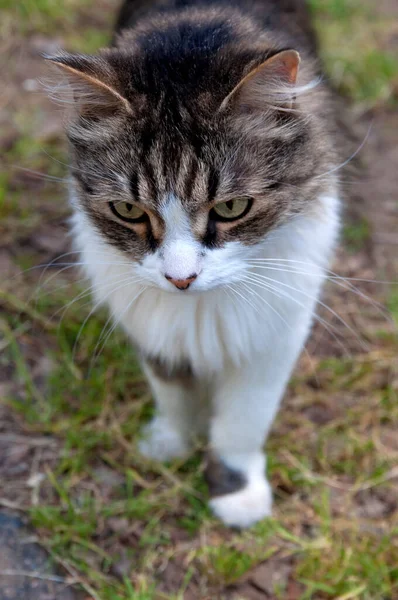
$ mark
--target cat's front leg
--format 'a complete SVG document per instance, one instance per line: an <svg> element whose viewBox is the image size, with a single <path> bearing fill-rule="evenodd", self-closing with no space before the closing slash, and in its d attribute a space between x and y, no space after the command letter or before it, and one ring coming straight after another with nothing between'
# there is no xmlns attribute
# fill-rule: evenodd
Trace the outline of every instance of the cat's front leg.
<svg viewBox="0 0 398 600"><path fill-rule="evenodd" d="M142 438L139 444L140 453L148 458L163 461L184 457L189 451L191 443L196 433L200 433L201 420L207 418L204 414L205 406L200 406L201 397L197 382L187 370L181 369L177 372L171 372L156 365L145 362L143 366L152 390L156 405L156 412L154 418L144 429Z"/></svg>
<svg viewBox="0 0 398 600"><path fill-rule="evenodd" d="M214 513L228 526L247 527L271 514L272 504L272 492L266 477L266 457L263 451L263 445L278 408L288 379L301 347L301 341L297 339L290 344L282 343L276 345L269 353L255 358L240 369L231 368L217 378L213 400L213 416L210 429L211 450L206 473L211 498L210 505Z"/></svg>

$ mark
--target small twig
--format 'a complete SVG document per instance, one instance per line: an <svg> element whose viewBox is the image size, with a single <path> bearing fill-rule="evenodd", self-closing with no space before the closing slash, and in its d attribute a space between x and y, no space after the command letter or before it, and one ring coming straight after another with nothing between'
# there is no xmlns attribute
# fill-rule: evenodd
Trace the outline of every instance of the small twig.
<svg viewBox="0 0 398 600"><path fill-rule="evenodd" d="M156 465L156 469L164 478L169 480L177 489L182 489L189 493L193 496L203 501L203 494L202 494L196 490L191 486L180 479L169 469L165 466L160 463Z"/></svg>
<svg viewBox="0 0 398 600"><path fill-rule="evenodd" d="M353 489L355 492L370 489L388 481L393 479L398 478L398 467L394 467L389 471L385 474L377 478L373 479L358 485L353 484Z"/></svg>
<svg viewBox="0 0 398 600"><path fill-rule="evenodd" d="M19 577L23 577L48 581L59 583L65 583L65 579L59 576L42 574L38 572L31 572L8 569L9 570L0 571L0 576Z"/></svg>
<svg viewBox="0 0 398 600"><path fill-rule="evenodd" d="M4 498L0 498L0 506L14 510L16 510L25 511L29 509L29 506L25 506L21 505L16 502L11 501Z"/></svg>
<svg viewBox="0 0 398 600"><path fill-rule="evenodd" d="M297 468L309 479L313 481L319 481L325 483L331 487L347 491L351 490L355 485L348 485L342 484L334 480L334 479L316 474L311 471L306 467L295 457L287 450L282 450L281 452L290 463Z"/></svg>
<svg viewBox="0 0 398 600"><path fill-rule="evenodd" d="M50 322L47 318L43 317L39 312L32 308L22 300L18 298L14 295L5 291L5 290L0 289L0 302L7 305L12 311L17 311L26 315L38 323L46 330L52 332L57 329L57 325Z"/></svg>
<svg viewBox="0 0 398 600"><path fill-rule="evenodd" d="M394 459L398 458L398 451L393 450L381 442L380 438L378 438L375 433L372 437L372 440L374 444L376 449L381 453L382 452L388 457L386 458Z"/></svg>
<svg viewBox="0 0 398 600"><path fill-rule="evenodd" d="M312 472L307 468L295 457L287 450L282 450L281 452L292 465L299 469L309 479L322 482L332 487L354 493L372 488L392 479L398 478L398 467L394 467L387 473L378 478L360 483L353 483L350 485L342 484L331 478L322 476Z"/></svg>
<svg viewBox="0 0 398 600"><path fill-rule="evenodd" d="M349 592L338 597L336 600L351 600L355 598L359 598L363 591L365 591L367 586L366 585L362 585L350 591Z"/></svg>
<svg viewBox="0 0 398 600"><path fill-rule="evenodd" d="M0 442L11 443L22 443L30 446L43 447L43 446L56 445L57 441L50 437L32 437L26 436L9 433L0 433Z"/></svg>
<svg viewBox="0 0 398 600"><path fill-rule="evenodd" d="M62 559L58 556L51 553L54 559L74 578L75 582L81 586L87 593L91 595L94 600L102 600L97 593L91 586L90 584L86 582L84 578L80 576L78 572L66 561Z"/></svg>

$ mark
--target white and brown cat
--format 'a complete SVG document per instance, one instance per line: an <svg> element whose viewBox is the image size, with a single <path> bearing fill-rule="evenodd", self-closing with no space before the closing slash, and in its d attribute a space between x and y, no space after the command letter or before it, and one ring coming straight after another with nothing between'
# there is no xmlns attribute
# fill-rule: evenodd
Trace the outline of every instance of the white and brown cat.
<svg viewBox="0 0 398 600"><path fill-rule="evenodd" d="M336 125L328 90L319 80L314 42L301 1L273 0L235 1L151 0L126 2L120 14L113 47L94 56L62 54L50 58L65 74L74 99L67 129L71 154L71 197L74 210L73 234L98 302L108 304L114 321L121 324L139 351L157 406L156 416L145 430L139 448L144 455L162 461L185 455L197 433L208 435L210 449L207 470L212 510L226 524L245 528L271 513L272 495L266 476L266 458L262 449L293 368L307 338L327 266L331 257L338 233L339 189L336 172L339 161L334 141Z"/></svg>

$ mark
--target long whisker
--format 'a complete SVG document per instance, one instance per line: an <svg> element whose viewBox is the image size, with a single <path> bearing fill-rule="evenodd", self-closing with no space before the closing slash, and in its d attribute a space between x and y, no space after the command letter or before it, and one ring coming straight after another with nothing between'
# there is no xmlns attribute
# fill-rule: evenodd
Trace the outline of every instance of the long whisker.
<svg viewBox="0 0 398 600"><path fill-rule="evenodd" d="M315 313L313 313L313 317L315 321L322 325L323 327L336 342L340 347L345 355L351 358L351 354L347 348L343 343L337 336L336 333L341 334L337 328ZM304 309L308 308L296 298L295 298L290 294L271 285L271 284L263 282L255 281L248 279L250 281L250 285L253 285L265 289L269 291L279 298L287 298L296 304ZM312 362L312 360L307 350L306 351L308 356Z"/></svg>
<svg viewBox="0 0 398 600"><path fill-rule="evenodd" d="M118 312L114 311L109 313L109 315L105 323L99 336L95 347L93 353L94 358L98 349L102 341L104 335L105 336L107 340L108 339L106 335L105 334L109 324L115 321L117 313ZM140 277L139 282L143 281ZM112 326L111 324L110 330L112 330ZM103 345L102 348L104 347Z"/></svg>
<svg viewBox="0 0 398 600"><path fill-rule="evenodd" d="M66 257L76 255L81 255L81 251L69 251L56 257L48 263L44 264L36 265L9 279L10 282L16 277L20 276L34 270L40 269L44 269L44 270L39 279L38 285L40 285L43 278L48 269L54 265L62 266L71 265L69 266L80 265L84 265L84 262L62 263L57 262ZM106 252L102 253L99 253L95 251L89 251L96 256L100 256L102 255L107 256ZM128 264L126 260L125 263L119 263L122 264ZM112 262L111 264L118 264ZM101 263L103 264L107 264L109 263Z"/></svg>
<svg viewBox="0 0 398 600"><path fill-rule="evenodd" d="M87 288L76 296L69 302L68 302L66 306L60 308L51 316L50 320L54 319L62 310L62 315L58 327L59 328L66 313L73 304L86 297L90 296L95 287L94 283ZM123 282L127 282L131 281L131 275L124 279L116 279L116 281L112 281L104 286L102 288L108 288L114 285L114 284L118 284Z"/></svg>
<svg viewBox="0 0 398 600"><path fill-rule="evenodd" d="M333 309L321 300L318 298L311 295L306 292L295 287L272 278L267 277L263 275L259 275L251 274L251 276L256 278L258 283L263 283L266 281L270 282L273 285L282 286L288 289L300 294L318 304L323 307L329 312L343 325L350 331L364 350L369 350L368 346L357 332Z"/></svg>
<svg viewBox="0 0 398 600"><path fill-rule="evenodd" d="M248 304L251 307L259 314L261 314L261 312L259 308L253 302L249 302L248 298L247 298L236 289L236 287L230 286L230 287L235 294L238 298L244 301L244 305ZM244 282L239 282L241 283L235 284L236 285L240 285Z"/></svg>
<svg viewBox="0 0 398 600"><path fill-rule="evenodd" d="M102 173L90 170L90 171L82 169L76 166L68 164L57 159L48 153L45 148L41 147L41 151L45 154L52 160L57 163L66 167L72 171L78 171L85 174L90 175L94 177L109 181L114 182L114 178L112 176Z"/></svg>
<svg viewBox="0 0 398 600"><path fill-rule="evenodd" d="M331 279L335 278L338 279L342 279L346 281L351 281L367 283L373 283L391 285L398 285L398 281L394 281L371 279L351 277L346 277L338 274L322 266L320 266L315 263L308 262L304 261L280 258L251 258L247 263L255 263L260 262L269 263L294 263L323 269L324 273L330 273L331 275L327 277Z"/></svg>
<svg viewBox="0 0 398 600"><path fill-rule="evenodd" d="M224 288L227 294L232 301L235 302L235 298L236 299L240 300L239 296L236 295L233 287L231 284L227 284L225 288Z"/></svg>
<svg viewBox="0 0 398 600"><path fill-rule="evenodd" d="M78 251L70 251L59 256L55 258L49 263L45 265L39 265L28 270L28 271L32 270L36 268L44 268L44 269L40 276L38 283L36 287L37 292L41 290L42 286L49 283L53 277L56 277L59 271L54 274L42 284L42 281L45 275L49 268L55 265L62 267L66 267L71 268L80 266L84 266L92 264L96 264L114 266L127 266L130 264L126 261L117 262L113 261L98 261L92 262L82 261L78 261L62 263L58 262L59 260L68 256L78 254L82 254ZM95 256L101 255L103 254L93 251ZM103 255L107 256L105 252Z"/></svg>
<svg viewBox="0 0 398 600"><path fill-rule="evenodd" d="M244 278L252 284L264 289L271 291L280 298L287 298L292 301L303 309L307 309L307 307L301 302L290 294L285 290L278 289L276 286L271 283L266 282L256 278L252 278L251 274ZM339 333L338 329L331 325L324 319L315 313L313 314L314 318L321 324L322 324L329 333L334 336L334 335L330 328L335 329L337 333Z"/></svg>
<svg viewBox="0 0 398 600"><path fill-rule="evenodd" d="M274 307L264 298L257 292L250 287L247 283L243 282L242 283L242 284L248 292L250 292L253 296L253 294L257 297L271 309L282 321L291 331L291 326L275 307ZM270 323L271 322L274 328L274 331L276 331L274 324L271 319ZM245 281L250 281L250 283L252 283L251 279L246 279L245 277Z"/></svg>
<svg viewBox="0 0 398 600"><path fill-rule="evenodd" d="M114 313L109 317L100 335L100 337L95 348L93 357L90 362L89 373L95 365L95 362L99 357L105 346L109 338L115 330L120 323L123 317L126 313L131 307L133 303L143 292L146 288L142 286L142 289L138 292L128 304L119 316L117 320ZM97 354L97 350L104 332L108 322L113 319L115 321L113 325L105 336L101 347Z"/></svg>
<svg viewBox="0 0 398 600"><path fill-rule="evenodd" d="M5 281L10 282L17 278L36 270L43 269L47 270L55 265L60 266L70 265L71 266L78 265L82 265L87 264L83 262L59 263L58 261L62 258L73 255L80 255L83 253L79 250L77 251L73 251L67 252L55 257L53 260L48 263L43 263L39 264L24 270L11 277ZM107 256L106 252L89 251L85 251L85 254L92 252L91 253L97 256ZM100 263L103 264L117 265L122 264L131 264L126 261L125 263L113 262ZM99 263L86 263L88 264L97 264Z"/></svg>
<svg viewBox="0 0 398 600"><path fill-rule="evenodd" d="M363 148L367 142L370 135L371 130L373 126L373 120L370 124L366 134L363 140L359 146L351 156L347 160L328 171L319 175L315 176L314 179L318 179L324 177L333 173L343 168L353 160L360 152Z"/></svg>
<svg viewBox="0 0 398 600"><path fill-rule="evenodd" d="M37 171L23 167L19 165L10 164L12 165L9 166L13 169L20 170L35 176L39 179L47 180L52 181L59 182L64 184L68 184L67 178L61 178L49 175L48 174Z"/></svg>
<svg viewBox="0 0 398 600"><path fill-rule="evenodd" d="M80 327L76 338L74 344L72 351L72 360L75 361L76 352L78 343L85 327L87 323L96 311L105 301L111 294L132 284L138 282L134 279L130 278L115 288L111 289L101 301L97 302L92 308Z"/></svg>
<svg viewBox="0 0 398 600"><path fill-rule="evenodd" d="M292 327L280 313L277 309L267 302L265 298L253 290L252 290L251 286L254 283L250 280L246 280L250 282L250 284L242 282L242 284L249 293L253 293L275 313L282 321L286 325L290 331L292 331ZM314 363L305 345L304 347L304 351L308 358L311 365L311 372L316 376L316 372ZM277 295L275 290L270 288L270 291ZM271 322L275 331L276 331L275 327L272 321ZM281 297L280 295L277 297Z"/></svg>
<svg viewBox="0 0 398 600"><path fill-rule="evenodd" d="M109 266L130 266L129 263L103 262L102 261L96 262L89 262L85 261L83 262L61 263L55 263L62 268L54 273L45 280L41 285L37 285L34 292L34 296L38 294L44 286L49 284L51 280L52 280L58 276L63 272L74 267L94 265ZM40 284L42 276L39 281Z"/></svg>
<svg viewBox="0 0 398 600"><path fill-rule="evenodd" d="M326 270L320 273L311 273L307 271L302 271L291 265L278 265L283 268L277 268L278 262L273 263L268 263L267 266L256 264L252 265L257 269L261 269L277 271L296 274L302 274L307 276L316 277L330 281L347 291L349 291L366 301L382 316L390 323L395 324L387 309L383 305L366 294L356 286L351 283L352 279L337 275L330 271L333 275L328 275ZM359 280L371 283L375 282L371 280Z"/></svg>
<svg viewBox="0 0 398 600"><path fill-rule="evenodd" d="M64 306L58 309L50 318L50 320L55 318L55 317L59 312L63 311L58 328L59 329L66 312L74 303L86 297L91 296L95 288L95 283L86 288L70 301L67 306ZM69 282L52 290L53 293L58 292L63 289L71 286L71 282ZM74 285L78 285L82 283L87 281L87 276L73 282ZM113 285L113 283L117 284L122 281L117 279L120 275L109 278ZM92 303L91 298L90 301L82 304L79 308L84 308Z"/></svg>

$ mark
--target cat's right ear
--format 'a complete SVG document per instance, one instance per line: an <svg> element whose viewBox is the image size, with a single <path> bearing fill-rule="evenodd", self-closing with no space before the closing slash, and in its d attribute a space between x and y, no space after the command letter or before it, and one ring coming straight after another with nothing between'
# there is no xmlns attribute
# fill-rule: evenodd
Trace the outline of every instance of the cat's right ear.
<svg viewBox="0 0 398 600"><path fill-rule="evenodd" d="M300 62L300 54L295 50L289 49L278 52L248 73L228 95L221 104L220 110L231 109L248 111L257 113L263 111L266 107L271 105L282 110L291 109L295 100L295 92Z"/></svg>
<svg viewBox="0 0 398 600"><path fill-rule="evenodd" d="M131 104L125 96L115 71L105 57L101 56L79 55L61 53L55 56L43 56L57 67L66 75L66 80L58 83L50 88L50 97L63 103L72 102L77 109L78 113L86 117L116 114L115 112L122 111L133 115L133 109Z"/></svg>

